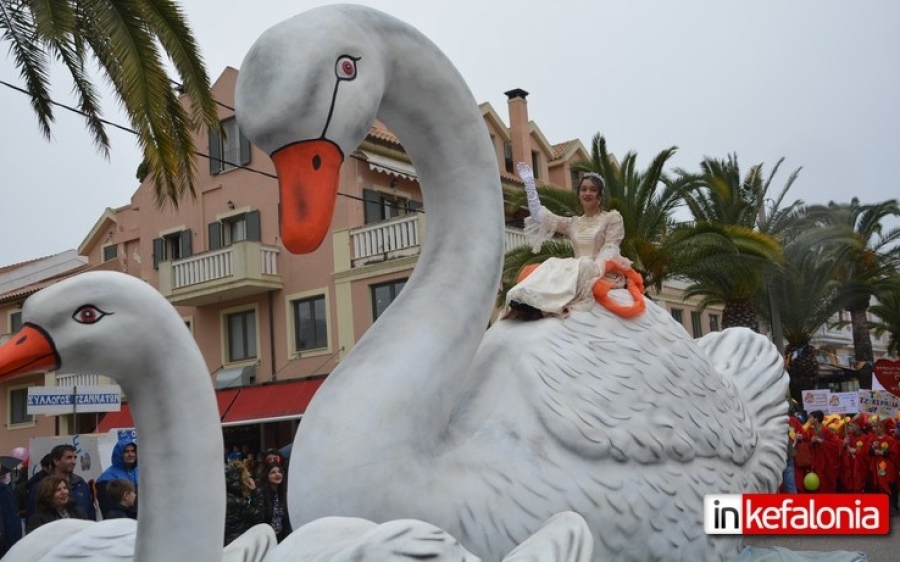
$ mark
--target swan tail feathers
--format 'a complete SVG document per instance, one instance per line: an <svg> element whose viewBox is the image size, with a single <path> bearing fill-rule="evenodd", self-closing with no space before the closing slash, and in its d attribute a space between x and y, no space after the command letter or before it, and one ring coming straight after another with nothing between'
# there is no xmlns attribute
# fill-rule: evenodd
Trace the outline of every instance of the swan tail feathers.
<svg viewBox="0 0 900 562"><path fill-rule="evenodd" d="M787 409L788 375L784 367L783 359L777 349L766 337L746 328L732 328L717 332L713 332L696 341L709 357L714 367L728 380L734 384L745 408L745 412L755 429L755 445L749 468L745 473L752 479L744 484L749 487L744 491L775 492L780 482L786 461L787 447Z"/></svg>

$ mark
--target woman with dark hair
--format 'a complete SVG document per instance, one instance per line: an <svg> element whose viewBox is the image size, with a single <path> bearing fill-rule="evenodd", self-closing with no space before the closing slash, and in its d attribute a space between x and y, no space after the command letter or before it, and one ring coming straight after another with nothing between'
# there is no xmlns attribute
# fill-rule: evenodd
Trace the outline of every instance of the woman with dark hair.
<svg viewBox="0 0 900 562"><path fill-rule="evenodd" d="M287 489L286 480L286 474L283 466L278 463L269 463L264 466L260 473L261 477L260 486L262 490L264 501L264 519L273 529L279 543L292 532L287 510L286 493Z"/></svg>
<svg viewBox="0 0 900 562"><path fill-rule="evenodd" d="M36 497L36 508L34 513L27 522L26 534L45 524L60 519L68 518L89 519L87 513L70 498L70 490L68 481L65 477L57 475L49 475L40 481L37 486Z"/></svg>
<svg viewBox="0 0 900 562"><path fill-rule="evenodd" d="M516 168L525 185L530 216L526 221L525 230L533 244L534 252L538 251L542 243L558 232L569 236L575 254L574 258L549 258L533 270L507 293L507 317L529 320L538 319L546 315L567 316L572 309L588 309L594 302L594 284L601 279L608 283L605 289L626 287L625 272L631 272L631 261L621 256L619 246L625 234L622 216L615 210L604 210L604 180L597 174L591 173L583 175L578 185L579 201L583 211L582 216L562 217L541 206L535 186L532 170L522 162Z"/></svg>

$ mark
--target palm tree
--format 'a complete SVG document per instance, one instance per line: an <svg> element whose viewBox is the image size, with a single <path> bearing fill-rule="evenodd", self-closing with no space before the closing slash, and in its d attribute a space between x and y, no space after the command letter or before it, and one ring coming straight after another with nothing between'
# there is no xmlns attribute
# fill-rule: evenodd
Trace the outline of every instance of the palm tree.
<svg viewBox="0 0 900 562"><path fill-rule="evenodd" d="M792 227L783 231L785 267L774 270L768 281L768 294L771 306L762 308L764 315L778 310L784 338L788 342L785 352L790 378L791 393L796 399L800 399L800 391L814 387L819 371L816 351L811 344L812 336L847 304L835 275L853 246L853 239L848 239L845 233L833 229L817 228L804 228L802 221L796 221Z"/></svg>
<svg viewBox="0 0 900 562"><path fill-rule="evenodd" d="M0 0L0 41L5 42L19 70L42 133L49 138L54 117L49 81L49 64L55 60L62 62L72 76L79 109L98 149L107 156L110 144L101 115L98 95L87 69L93 58L109 81L129 118L144 154L147 170L153 175L158 203L170 202L175 205L185 192L193 194L195 148L192 133L194 127L201 123L217 127L217 116L202 58L181 10L170 0L68 0L43 2L32 0ZM183 106L166 71L161 51L167 55L181 79L180 89L188 95L191 113Z"/></svg>
<svg viewBox="0 0 900 562"><path fill-rule="evenodd" d="M836 274L844 298L848 303L846 307L850 314L855 360L866 365L865 372L870 373L874 358L870 332L871 328L867 315L872 297L890 288L900 262L900 228L884 229L884 219L900 217L900 205L893 199L870 205L861 204L855 196L848 205L831 202L827 205L813 206L806 210L808 221L842 231L856 238L856 243L846 255L846 259Z"/></svg>
<svg viewBox="0 0 900 562"><path fill-rule="evenodd" d="M697 254L694 237L699 236L706 253L706 260L699 262L694 259L680 259L679 263L684 264L682 274L693 282L686 290L686 296L705 295L701 305L723 304L723 327L745 326L758 331L758 315L765 307L761 306L760 296L765 294L766 279L783 261L776 231L800 202L795 202L787 208L766 217L765 206L774 176L783 161L779 160L764 181L762 164L754 165L742 180L736 155L729 155L726 160L707 158L701 163L701 174L690 173L682 169L676 170L684 183L684 201L695 221L676 236L683 242L673 249L691 258ZM773 209L778 210L785 196L799 173L799 169L792 174L773 203ZM717 254L715 250L716 245L721 251Z"/></svg>
<svg viewBox="0 0 900 562"><path fill-rule="evenodd" d="M871 306L869 310L876 318L872 328L879 337L885 333L890 334L887 349L888 354L894 356L900 355L900 276L895 276L888 282L895 287L891 290L881 290L876 296L877 302Z"/></svg>

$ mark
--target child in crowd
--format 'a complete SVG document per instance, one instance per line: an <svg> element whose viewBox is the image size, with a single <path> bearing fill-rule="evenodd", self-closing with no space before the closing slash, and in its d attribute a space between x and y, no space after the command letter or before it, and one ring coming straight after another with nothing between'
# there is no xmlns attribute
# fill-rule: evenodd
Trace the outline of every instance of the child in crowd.
<svg viewBox="0 0 900 562"><path fill-rule="evenodd" d="M136 488L131 482L125 479L114 479L109 482L107 486L107 492L111 503L111 507L108 512L107 519L122 518L126 518L137 519L137 512L134 506L136 499Z"/></svg>

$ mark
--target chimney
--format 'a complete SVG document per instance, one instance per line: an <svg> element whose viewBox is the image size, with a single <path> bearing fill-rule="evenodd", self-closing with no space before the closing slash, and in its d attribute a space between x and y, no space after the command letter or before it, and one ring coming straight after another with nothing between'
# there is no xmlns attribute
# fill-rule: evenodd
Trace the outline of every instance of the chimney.
<svg viewBox="0 0 900 562"><path fill-rule="evenodd" d="M530 138L528 124L528 112L526 99L528 92L522 89L513 89L503 93L508 97L509 123L513 163L524 162L530 166L532 165Z"/></svg>

